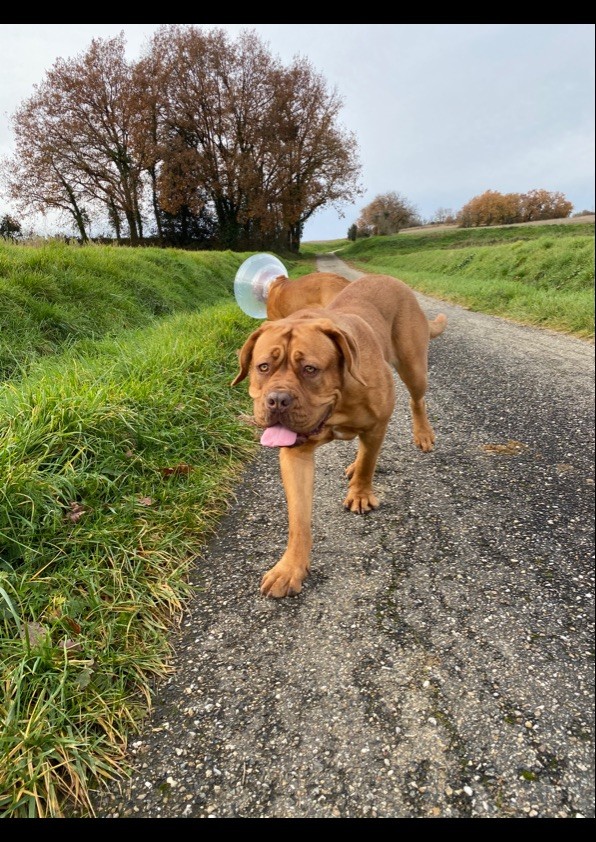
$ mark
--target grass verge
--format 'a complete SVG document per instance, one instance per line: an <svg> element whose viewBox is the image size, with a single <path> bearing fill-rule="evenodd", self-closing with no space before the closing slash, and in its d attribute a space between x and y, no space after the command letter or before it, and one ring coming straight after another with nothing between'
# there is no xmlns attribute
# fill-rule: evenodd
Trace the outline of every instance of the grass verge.
<svg viewBox="0 0 596 842"><path fill-rule="evenodd" d="M178 312L196 310L232 297L235 273L247 254L227 252L186 252L182 250L89 245L82 247L51 241L39 247L0 243L0 379L20 374L38 357L54 354L82 339L96 339L152 324L157 319Z"/></svg>
<svg viewBox="0 0 596 842"><path fill-rule="evenodd" d="M331 243L329 250L335 250L339 257L366 272L376 272L397 276L420 292L478 311L511 319L520 323L552 329L586 339L594 338L594 223L571 224L501 228L433 230L357 240L353 243ZM321 244L309 244L303 251L305 257L311 257L315 249L322 250Z"/></svg>
<svg viewBox="0 0 596 842"><path fill-rule="evenodd" d="M20 382L10 381L0 388L0 648L3 693L0 708L0 816L57 817L72 809L88 809L88 782L122 773L127 734L134 731L150 706L151 682L168 671L168 630L180 618L186 598L188 568L225 509L244 465L256 446L251 432L237 420L244 394L228 388L236 369L235 351L255 324L232 303L211 307L203 313L172 316L155 326L95 344L93 357L75 348L41 365Z"/></svg>

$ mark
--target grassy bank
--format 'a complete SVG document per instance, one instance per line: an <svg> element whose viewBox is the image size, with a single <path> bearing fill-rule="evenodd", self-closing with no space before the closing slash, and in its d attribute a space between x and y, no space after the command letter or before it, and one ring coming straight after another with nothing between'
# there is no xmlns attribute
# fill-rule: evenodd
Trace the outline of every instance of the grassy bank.
<svg viewBox="0 0 596 842"><path fill-rule="evenodd" d="M522 323L561 331L583 338L594 338L594 223L571 224L537 225L502 228L433 230L364 239L354 242L336 241L326 246L344 260L364 271L385 273L399 277L420 292L478 311L500 316ZM321 244L309 244L302 250L307 257L322 249Z"/></svg>
<svg viewBox="0 0 596 842"><path fill-rule="evenodd" d="M233 299L233 279L246 254L202 253L90 246L82 248L53 243L37 247L6 245L0 246L0 364L4 381L0 388L0 660L3 691L0 708L0 816L60 816L73 809L86 810L90 782L121 770L126 742L150 707L151 682L167 673L169 657L167 631L179 620L188 592L187 573L227 505L241 470L255 447L252 434L238 419L246 393L230 389L238 348L255 322L242 314Z"/></svg>
<svg viewBox="0 0 596 842"><path fill-rule="evenodd" d="M151 680L167 672L168 653L167 630L178 620L187 593L186 576L202 544L225 509L243 465L255 447L253 436L237 419L246 397L228 386L236 365L235 352L254 323L231 303L214 306L203 313L167 317L160 324L118 339L95 343L93 355L73 349L36 368L22 382L6 382L0 390L0 650L3 692L0 713L0 816L58 816L75 805L85 808L89 781L119 769L126 740L149 706Z"/></svg>
<svg viewBox="0 0 596 842"><path fill-rule="evenodd" d="M135 249L93 245L79 247L53 241L39 247L0 243L0 379L22 372L39 356L53 354L82 339L96 339L130 329L147 326L165 315L198 309L232 297L235 272L247 255L228 252L188 252L155 248Z"/></svg>

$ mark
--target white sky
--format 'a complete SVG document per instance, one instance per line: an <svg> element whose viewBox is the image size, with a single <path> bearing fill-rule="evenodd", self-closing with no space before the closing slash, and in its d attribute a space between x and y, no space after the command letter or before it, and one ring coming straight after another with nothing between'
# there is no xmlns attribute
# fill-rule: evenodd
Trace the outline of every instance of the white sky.
<svg viewBox="0 0 596 842"><path fill-rule="evenodd" d="M254 29L285 64L298 54L306 56L344 101L340 122L358 138L364 194L354 205L344 207L344 218L332 209L319 211L305 226L304 240L343 238L363 207L379 194L395 190L411 202L425 220L441 207L457 211L473 197L489 189L505 192L523 192L536 188L563 192L576 211L594 209L594 108L595 24L196 24L204 27L222 26L234 34L243 29ZM58 57L69 58L87 49L93 37L109 37L125 31L129 59L137 59L148 37L160 25L140 24L0 24L0 157L14 150L9 118ZM0 214L11 208L0 195Z"/></svg>

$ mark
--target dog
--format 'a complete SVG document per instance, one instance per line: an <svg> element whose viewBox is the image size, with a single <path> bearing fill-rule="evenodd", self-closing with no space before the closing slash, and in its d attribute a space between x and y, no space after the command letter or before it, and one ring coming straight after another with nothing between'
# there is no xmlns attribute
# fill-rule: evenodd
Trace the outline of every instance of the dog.
<svg viewBox="0 0 596 842"><path fill-rule="evenodd" d="M263 322L247 339L238 353L239 371L231 385L236 385L248 377L256 425L264 430L260 443L279 448L280 468L288 509L288 543L282 557L262 578L260 590L264 596L279 598L299 593L309 572L312 543L311 525L314 481L314 450L333 440L359 439L356 459L346 470L349 491L342 505L351 512L361 514L377 508L379 504L372 487L373 475L395 402L393 366L409 392L414 444L424 453L432 451L436 437L426 414L428 340L440 335L447 325L444 313L429 321L407 284L390 276L370 274L349 283L326 307L300 309L281 319Z"/></svg>
<svg viewBox="0 0 596 842"><path fill-rule="evenodd" d="M334 297L346 287L350 282L341 276L333 273L313 273L294 280L279 275L269 286L266 302L267 320L277 320L288 316L299 309L309 306L318 306L323 307L330 303Z"/></svg>

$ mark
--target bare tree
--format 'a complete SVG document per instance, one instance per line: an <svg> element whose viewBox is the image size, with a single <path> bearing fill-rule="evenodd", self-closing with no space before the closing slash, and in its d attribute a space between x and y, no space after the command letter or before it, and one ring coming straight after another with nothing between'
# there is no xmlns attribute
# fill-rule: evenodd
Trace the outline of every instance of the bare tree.
<svg viewBox="0 0 596 842"><path fill-rule="evenodd" d="M84 203L84 191L81 186L79 173L73 170L69 156L64 154L51 131L46 110L46 90L42 87L30 99L23 103L12 119L16 148L14 155L4 160L2 168L4 188L23 216L39 213L43 215L52 210L73 221L83 242L88 240L87 227L89 219Z"/></svg>
<svg viewBox="0 0 596 842"><path fill-rule="evenodd" d="M142 236L142 167L132 154L130 136L135 120L139 119L132 83L131 70L126 61L124 35L109 39L94 39L86 52L71 60L58 59L34 94L14 115L13 125L17 139L17 152L12 164L13 182L24 182L27 175L35 176L33 188L39 203L46 197L47 206L62 207L74 216L82 236L84 228L81 202L85 201L92 206L104 205L119 237L122 218L126 221L131 242L136 244Z"/></svg>
<svg viewBox="0 0 596 842"><path fill-rule="evenodd" d="M447 224L455 222L455 215L450 208L439 207L435 212L430 220L432 224Z"/></svg>

